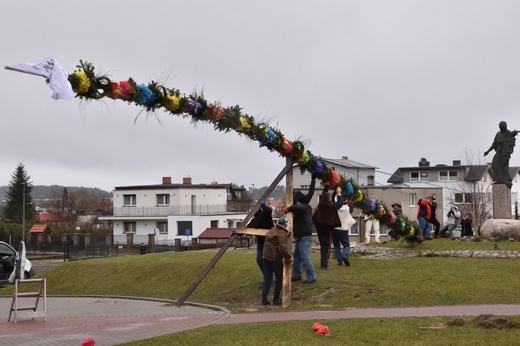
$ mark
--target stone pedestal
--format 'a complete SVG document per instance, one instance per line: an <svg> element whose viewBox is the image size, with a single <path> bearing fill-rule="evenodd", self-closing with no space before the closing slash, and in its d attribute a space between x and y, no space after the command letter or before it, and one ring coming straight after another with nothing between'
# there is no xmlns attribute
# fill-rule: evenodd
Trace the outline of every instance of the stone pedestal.
<svg viewBox="0 0 520 346"><path fill-rule="evenodd" d="M493 219L512 219L511 202L511 190L507 185L503 184L492 184L493 206Z"/></svg>

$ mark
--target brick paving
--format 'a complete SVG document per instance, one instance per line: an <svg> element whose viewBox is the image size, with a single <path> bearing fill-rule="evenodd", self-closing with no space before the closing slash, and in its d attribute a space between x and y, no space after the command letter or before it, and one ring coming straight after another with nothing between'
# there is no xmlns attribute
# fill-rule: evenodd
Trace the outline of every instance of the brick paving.
<svg viewBox="0 0 520 346"><path fill-rule="evenodd" d="M16 323L8 321L11 298L0 298L0 311L4 312L5 318L0 320L0 345L50 345L61 346L80 345L83 340L90 337L94 338L97 346L114 345L182 331L215 323L221 319L229 316L228 311L217 307L186 305L178 307L171 301L144 300L119 298L91 298L53 297L47 299L47 320L43 322L43 318L27 319L21 319Z"/></svg>

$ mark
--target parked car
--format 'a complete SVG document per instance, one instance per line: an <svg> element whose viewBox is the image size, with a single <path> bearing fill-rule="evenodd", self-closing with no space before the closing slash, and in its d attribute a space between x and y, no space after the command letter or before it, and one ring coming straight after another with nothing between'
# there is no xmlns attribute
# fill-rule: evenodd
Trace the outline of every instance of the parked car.
<svg viewBox="0 0 520 346"><path fill-rule="evenodd" d="M7 243L0 241L0 283L7 282L10 276L15 269L15 259L18 252L10 245ZM24 268L25 274L25 278L29 278L34 276L35 274L34 270L30 261L26 259Z"/></svg>

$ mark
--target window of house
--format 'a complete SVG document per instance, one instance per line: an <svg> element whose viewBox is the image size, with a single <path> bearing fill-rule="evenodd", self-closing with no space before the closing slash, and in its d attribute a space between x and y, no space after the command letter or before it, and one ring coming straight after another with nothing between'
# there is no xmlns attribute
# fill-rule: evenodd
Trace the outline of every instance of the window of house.
<svg viewBox="0 0 520 346"><path fill-rule="evenodd" d="M124 222L123 226L124 228L124 233L136 233L136 222Z"/></svg>
<svg viewBox="0 0 520 346"><path fill-rule="evenodd" d="M166 222L157 222L156 224L156 228L159 229L159 233L168 233L168 223Z"/></svg>
<svg viewBox="0 0 520 346"><path fill-rule="evenodd" d="M388 228L386 224L382 224L381 226L380 224L380 235L388 235Z"/></svg>
<svg viewBox="0 0 520 346"><path fill-rule="evenodd" d="M359 235L359 230L358 223L354 224L351 228L349 232L349 235Z"/></svg>
<svg viewBox="0 0 520 346"><path fill-rule="evenodd" d="M410 172L410 181L413 182L427 182L429 181L428 172Z"/></svg>
<svg viewBox="0 0 520 346"><path fill-rule="evenodd" d="M210 223L210 227L213 228L218 228L218 224L219 224L218 220L211 220Z"/></svg>
<svg viewBox="0 0 520 346"><path fill-rule="evenodd" d="M458 181L457 171L440 171L439 174L439 181Z"/></svg>
<svg viewBox="0 0 520 346"><path fill-rule="evenodd" d="M412 207L416 206L416 204L417 198L416 193L413 193L409 194L409 205Z"/></svg>
<svg viewBox="0 0 520 346"><path fill-rule="evenodd" d="M455 193L454 195L455 203L458 204L469 204L473 203L473 195L468 193Z"/></svg>
<svg viewBox="0 0 520 346"><path fill-rule="evenodd" d="M193 232L192 221L177 221L178 234L177 235L181 236L185 236L186 234L186 230L190 230L191 231L191 235L193 235Z"/></svg>
<svg viewBox="0 0 520 346"><path fill-rule="evenodd" d="M123 195L124 202L124 206L136 206L136 195L134 194L130 194L132 195Z"/></svg>
<svg viewBox="0 0 520 346"><path fill-rule="evenodd" d="M170 195L168 194L157 194L156 196L157 202L157 206L169 206L170 204Z"/></svg>
<svg viewBox="0 0 520 346"><path fill-rule="evenodd" d="M373 186L375 185L375 181L374 176L370 175L368 175L367 178L367 185L369 186Z"/></svg>

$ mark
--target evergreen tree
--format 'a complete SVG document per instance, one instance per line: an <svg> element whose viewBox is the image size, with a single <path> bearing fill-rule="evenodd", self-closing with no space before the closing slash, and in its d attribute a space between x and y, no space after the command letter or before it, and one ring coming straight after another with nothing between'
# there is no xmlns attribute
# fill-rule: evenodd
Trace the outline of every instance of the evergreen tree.
<svg viewBox="0 0 520 346"><path fill-rule="evenodd" d="M12 175L11 178L6 195L5 218L14 222L22 224L24 220L23 215L24 217L23 208L25 207L25 221L32 221L34 218L34 214L31 194L33 187L30 177L27 173L24 165L20 163ZM25 199L25 206L23 204ZM24 197L24 191L25 193L25 198Z"/></svg>

